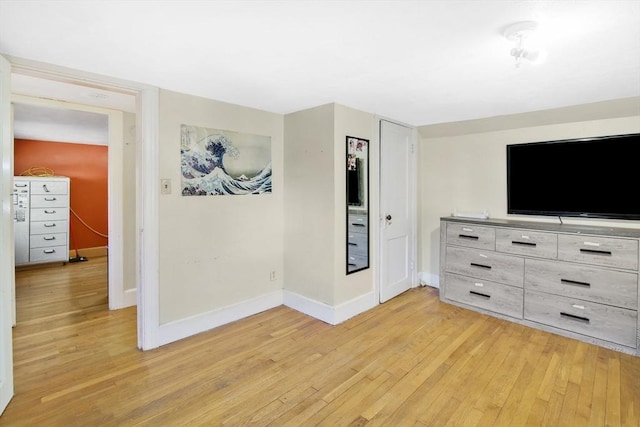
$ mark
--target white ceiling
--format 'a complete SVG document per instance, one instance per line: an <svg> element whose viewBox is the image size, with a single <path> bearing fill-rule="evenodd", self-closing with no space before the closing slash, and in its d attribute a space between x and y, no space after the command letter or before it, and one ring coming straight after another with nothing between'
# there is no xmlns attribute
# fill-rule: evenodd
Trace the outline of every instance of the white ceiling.
<svg viewBox="0 0 640 427"><path fill-rule="evenodd" d="M0 53L143 83L167 89L283 114L331 102L335 102L418 126L541 110L640 95L640 0L607 0L408 1L42 1L0 0ZM509 52L512 46L502 35L506 26L526 19L539 22L539 34L545 41L550 56L542 66L525 63L517 69Z"/></svg>

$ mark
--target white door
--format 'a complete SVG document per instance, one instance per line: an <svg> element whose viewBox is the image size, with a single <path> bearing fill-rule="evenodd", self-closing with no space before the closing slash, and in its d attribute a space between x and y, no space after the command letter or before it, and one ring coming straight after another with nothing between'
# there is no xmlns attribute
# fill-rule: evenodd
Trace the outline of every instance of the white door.
<svg viewBox="0 0 640 427"><path fill-rule="evenodd" d="M13 227L11 215L12 203L12 161L13 145L11 108L10 97L10 76L11 68L9 62L4 58L0 56L0 195L0 337L0 414L2 413L13 396L12 322L13 315L12 292L14 285L14 258Z"/></svg>
<svg viewBox="0 0 640 427"><path fill-rule="evenodd" d="M413 129L384 120L379 120L380 150L380 237L380 302L384 302L407 290L412 286L414 273L415 243L415 149Z"/></svg>

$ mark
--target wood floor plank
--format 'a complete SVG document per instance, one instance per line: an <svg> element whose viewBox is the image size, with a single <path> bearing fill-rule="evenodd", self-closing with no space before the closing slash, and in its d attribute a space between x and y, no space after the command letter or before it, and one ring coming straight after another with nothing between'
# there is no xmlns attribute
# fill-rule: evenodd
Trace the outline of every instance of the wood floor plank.
<svg viewBox="0 0 640 427"><path fill-rule="evenodd" d="M145 353L136 348L136 307L113 311L107 309L107 258L93 258L87 262L16 272L17 324L14 330L14 376L16 395L0 418L0 426L159 426L190 425L315 426L427 426L614 425L640 427L640 359L439 302L437 288L415 288L335 327L281 306Z"/></svg>

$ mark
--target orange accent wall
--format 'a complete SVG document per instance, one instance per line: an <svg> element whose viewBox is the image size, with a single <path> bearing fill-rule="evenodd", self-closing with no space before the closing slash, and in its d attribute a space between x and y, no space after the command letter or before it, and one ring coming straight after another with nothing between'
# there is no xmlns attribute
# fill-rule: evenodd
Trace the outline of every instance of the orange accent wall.
<svg viewBox="0 0 640 427"><path fill-rule="evenodd" d="M44 167L52 169L57 176L66 176L70 178L70 202L71 208L84 222L97 231L103 234L108 235L108 146L15 139L14 144L14 172L16 176L33 167ZM71 213L69 249L79 249L80 256L83 248L108 246L108 239L99 236L88 229Z"/></svg>

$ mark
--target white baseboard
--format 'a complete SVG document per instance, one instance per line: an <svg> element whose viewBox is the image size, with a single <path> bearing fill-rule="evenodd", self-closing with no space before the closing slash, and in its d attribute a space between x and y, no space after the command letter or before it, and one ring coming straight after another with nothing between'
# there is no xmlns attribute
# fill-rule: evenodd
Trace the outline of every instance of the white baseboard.
<svg viewBox="0 0 640 427"><path fill-rule="evenodd" d="M419 275L419 282L421 286L428 286L436 288L439 288L439 275L426 272L420 272Z"/></svg>
<svg viewBox="0 0 640 427"><path fill-rule="evenodd" d="M227 306L205 313L165 324L159 326L158 337L158 347L214 328L267 310L279 306L283 304L283 292L280 290L255 298Z"/></svg>
<svg viewBox="0 0 640 427"><path fill-rule="evenodd" d="M284 290L284 305L307 315L308 315L332 325L336 325L345 321L353 317L378 305L379 301L375 292L371 292L334 307L298 294Z"/></svg>
<svg viewBox="0 0 640 427"><path fill-rule="evenodd" d="M134 288L133 289L129 289L124 291L123 298L123 308L137 305L137 290L138 289Z"/></svg>

